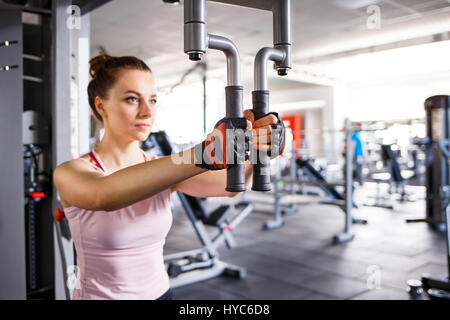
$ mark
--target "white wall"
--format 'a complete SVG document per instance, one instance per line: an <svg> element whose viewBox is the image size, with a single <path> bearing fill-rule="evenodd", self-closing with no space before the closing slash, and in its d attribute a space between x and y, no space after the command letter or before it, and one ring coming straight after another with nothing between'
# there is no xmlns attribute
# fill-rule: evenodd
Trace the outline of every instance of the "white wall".
<svg viewBox="0 0 450 320"><path fill-rule="evenodd" d="M350 96L349 94L347 111L353 120L359 121L376 120L394 120L414 118L422 118L425 116L424 103L425 99L433 95L442 94L450 94L450 72L445 79L441 76L431 77L427 75L416 79L412 81L409 79L399 79L394 81L390 81L365 85L354 85L349 87Z"/></svg>
<svg viewBox="0 0 450 320"><path fill-rule="evenodd" d="M324 86L305 86L299 83L297 88L293 87L285 90L276 90L271 93L271 105L273 105L275 111L277 111L277 105L288 105L291 103L294 107L296 104L305 105L305 107L294 108L289 111L280 112L282 115L287 114L301 113L303 116L305 134L312 156L317 157L325 156L330 157L334 155L339 149L339 139L336 135L323 132L326 131L331 132L339 129L343 126L341 122L338 127L335 122L334 97L334 91L332 87ZM312 102L322 102L313 108L308 106ZM327 148L324 147L326 144Z"/></svg>
<svg viewBox="0 0 450 320"><path fill-rule="evenodd" d="M157 116L153 131L163 130L167 132L172 141L176 143L182 143L197 142L204 138L203 121L203 84L199 81L189 83L188 80L186 84L176 88L170 93L158 92ZM206 132L211 132L216 122L225 116L225 99L224 88L218 80L208 80L207 85Z"/></svg>

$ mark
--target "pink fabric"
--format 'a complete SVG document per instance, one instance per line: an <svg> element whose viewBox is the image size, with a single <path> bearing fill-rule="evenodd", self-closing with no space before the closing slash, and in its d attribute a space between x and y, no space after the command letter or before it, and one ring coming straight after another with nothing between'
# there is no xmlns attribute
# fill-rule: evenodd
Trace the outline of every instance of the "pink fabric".
<svg viewBox="0 0 450 320"><path fill-rule="evenodd" d="M157 299L169 289L169 279L164 265L163 254L163 246L172 223L172 215L170 205L170 188L158 194L122 209L110 212L86 210L75 207L70 207L63 209L69 222L70 229L77 253L77 264L79 268L78 282L73 294L73 300L90 299ZM94 150L93 154L101 168L106 168ZM91 163L98 170L104 174L109 174Z"/></svg>

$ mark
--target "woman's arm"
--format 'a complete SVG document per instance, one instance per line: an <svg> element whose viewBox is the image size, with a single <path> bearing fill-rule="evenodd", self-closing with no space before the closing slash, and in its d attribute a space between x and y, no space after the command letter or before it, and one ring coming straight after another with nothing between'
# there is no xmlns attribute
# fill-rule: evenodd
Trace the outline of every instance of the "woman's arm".
<svg viewBox="0 0 450 320"><path fill-rule="evenodd" d="M105 176L91 170L86 170L88 164L80 161L72 161L64 163L56 168L53 175L55 185L60 195L69 205L91 210L102 211L111 211L126 207L136 202L143 200L156 194L184 180L204 172L207 170L197 167L190 161L191 164L180 163L176 164L171 156L167 156L151 161L128 167ZM186 155L194 159L193 148L178 154L182 157Z"/></svg>
<svg viewBox="0 0 450 320"><path fill-rule="evenodd" d="M195 197L233 197L241 193L233 192L229 192L225 190L226 186L227 173L225 169L218 171L209 171L195 176L177 184L172 187L172 191L179 191ZM248 188L253 172L253 165L248 161L245 162L245 183Z"/></svg>

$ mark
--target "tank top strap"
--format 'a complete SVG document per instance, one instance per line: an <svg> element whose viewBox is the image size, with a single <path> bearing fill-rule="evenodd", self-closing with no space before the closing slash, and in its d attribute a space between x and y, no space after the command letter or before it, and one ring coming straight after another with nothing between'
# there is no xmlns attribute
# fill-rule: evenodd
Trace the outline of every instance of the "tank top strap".
<svg viewBox="0 0 450 320"><path fill-rule="evenodd" d="M102 172L106 173L105 169L104 169L100 163L99 158L98 160L94 153L94 152L90 151L92 152L89 152L89 155L90 157L95 163L98 168L101 169Z"/></svg>
<svg viewBox="0 0 450 320"><path fill-rule="evenodd" d="M102 165L102 162L100 158L94 150L92 150L89 154L90 157L95 164L93 164L96 168L100 169L102 172L106 174L107 173L104 167L104 165ZM142 149L142 152L144 156L146 162L151 160L151 159L148 154L144 151Z"/></svg>
<svg viewBox="0 0 450 320"><path fill-rule="evenodd" d="M151 159L148 154L144 151L142 149L143 155L144 153L144 157L146 161L146 162L151 160Z"/></svg>

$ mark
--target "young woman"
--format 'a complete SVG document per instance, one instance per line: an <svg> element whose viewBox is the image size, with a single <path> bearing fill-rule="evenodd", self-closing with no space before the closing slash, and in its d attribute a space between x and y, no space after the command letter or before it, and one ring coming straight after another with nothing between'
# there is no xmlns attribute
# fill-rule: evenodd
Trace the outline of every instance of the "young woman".
<svg viewBox="0 0 450 320"><path fill-rule="evenodd" d="M171 156L152 159L139 147L139 142L148 138L155 120L157 100L155 82L150 68L142 61L134 57L112 57L101 54L90 61L92 79L88 87L89 103L96 118L104 126L104 136L98 146L88 154L60 165L54 170L54 181L67 217L77 253L77 264L79 269L77 286L74 290L73 299L171 299L168 276L163 262L163 246L172 222L170 207L170 194L176 190L198 197L236 196L236 194L225 191L226 175L226 164L222 164L213 157L206 161L197 158L192 148L177 155L193 161L175 162ZM276 115L269 114L255 122L251 111L246 110L247 129L254 129L253 145L260 150L271 150L271 145L260 141L270 141L272 128L284 128ZM211 141L217 138L218 131L223 130L224 125L218 125L201 146L219 147ZM245 163L245 177L248 184L252 173L252 164ZM188 121L185 130L190 130ZM218 153L227 150L214 150Z"/></svg>

